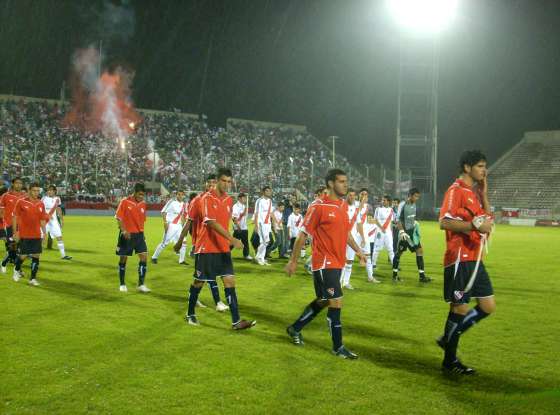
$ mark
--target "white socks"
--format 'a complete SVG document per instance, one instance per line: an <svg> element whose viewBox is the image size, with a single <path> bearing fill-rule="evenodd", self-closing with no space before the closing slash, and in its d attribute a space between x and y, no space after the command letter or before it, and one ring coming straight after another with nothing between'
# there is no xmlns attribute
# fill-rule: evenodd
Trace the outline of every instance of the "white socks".
<svg viewBox="0 0 560 415"><path fill-rule="evenodd" d="M183 244L179 252L179 263L183 263L185 260L185 259L187 248L186 244Z"/></svg>
<svg viewBox="0 0 560 415"><path fill-rule="evenodd" d="M349 284L351 275L352 273L352 264L345 264L345 266L343 270L343 283L342 285L344 286Z"/></svg>
<svg viewBox="0 0 560 415"><path fill-rule="evenodd" d="M166 245L165 245L162 243L160 243L156 248L156 249L152 257L152 259L157 259L161 253L164 249Z"/></svg>
<svg viewBox="0 0 560 415"><path fill-rule="evenodd" d="M64 242L62 241L57 241L58 248L60 252L62 258L64 258L66 256L65 251Z"/></svg>
<svg viewBox="0 0 560 415"><path fill-rule="evenodd" d="M367 256L366 265L366 270L368 279L372 279L373 277L373 266L371 257Z"/></svg>

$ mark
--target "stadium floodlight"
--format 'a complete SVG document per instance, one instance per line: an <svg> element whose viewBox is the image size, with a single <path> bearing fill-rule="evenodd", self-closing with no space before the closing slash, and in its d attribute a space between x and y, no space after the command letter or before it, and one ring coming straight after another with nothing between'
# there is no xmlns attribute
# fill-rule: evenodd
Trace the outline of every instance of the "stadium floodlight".
<svg viewBox="0 0 560 415"><path fill-rule="evenodd" d="M411 31L426 34L437 34L447 27L454 18L459 0L388 0L387 5L390 12L398 24Z"/></svg>

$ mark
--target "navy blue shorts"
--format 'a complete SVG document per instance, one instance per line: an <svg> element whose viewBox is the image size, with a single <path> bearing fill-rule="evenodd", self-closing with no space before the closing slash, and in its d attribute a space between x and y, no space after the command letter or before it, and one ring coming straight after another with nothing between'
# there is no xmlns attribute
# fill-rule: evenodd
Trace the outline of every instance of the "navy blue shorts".
<svg viewBox="0 0 560 415"><path fill-rule="evenodd" d="M119 232L118 242L116 250L116 255L121 256L131 256L135 253L138 254L143 253L147 253L147 247L145 239L143 232L137 233L131 233L129 239L124 238L123 234Z"/></svg>
<svg viewBox="0 0 560 415"><path fill-rule="evenodd" d="M342 269L323 269L321 270L313 271L314 285L316 297L324 300L342 298L343 295L341 285L341 279Z"/></svg>
<svg viewBox="0 0 560 415"><path fill-rule="evenodd" d="M25 255L42 254L42 238L37 239L20 239L18 246L18 255Z"/></svg>
<svg viewBox="0 0 560 415"><path fill-rule="evenodd" d="M446 302L454 304L467 304L471 298L481 298L493 296L493 286L482 262L480 264L474 281L470 290L466 292L467 286L475 268L476 261L468 261L466 262L461 262L456 265L450 265L444 269L444 298Z"/></svg>
<svg viewBox="0 0 560 415"><path fill-rule="evenodd" d="M233 264L230 251L226 253L200 253L196 255L195 264L195 280L202 281L216 281L216 277L234 276Z"/></svg>
<svg viewBox="0 0 560 415"><path fill-rule="evenodd" d="M8 239L6 237L7 233L6 235L6 230L7 229L4 228L0 229L0 240L4 240Z"/></svg>

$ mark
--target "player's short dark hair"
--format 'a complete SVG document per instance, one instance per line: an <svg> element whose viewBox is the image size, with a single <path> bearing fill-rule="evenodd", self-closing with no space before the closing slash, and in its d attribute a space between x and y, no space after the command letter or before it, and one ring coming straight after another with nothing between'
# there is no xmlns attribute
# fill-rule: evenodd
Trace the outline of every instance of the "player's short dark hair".
<svg viewBox="0 0 560 415"><path fill-rule="evenodd" d="M318 187L315 192L316 195L319 195L323 193L327 187L323 185L322 185Z"/></svg>
<svg viewBox="0 0 560 415"><path fill-rule="evenodd" d="M267 186L262 187L261 192L263 192L263 193L267 190L272 190L270 186L267 185Z"/></svg>
<svg viewBox="0 0 560 415"><path fill-rule="evenodd" d="M280 201L279 203L278 201L277 207L285 206L285 204L284 203Z"/></svg>
<svg viewBox="0 0 560 415"><path fill-rule="evenodd" d="M142 192L146 192L144 183L139 182L134 185L134 193Z"/></svg>
<svg viewBox="0 0 560 415"><path fill-rule="evenodd" d="M54 190L55 192L57 191L57 187L54 185L49 185L47 189L50 190Z"/></svg>
<svg viewBox="0 0 560 415"><path fill-rule="evenodd" d="M233 175L231 169L226 167L219 167L217 171L215 177L217 179L221 178L223 176L228 177L232 177Z"/></svg>
<svg viewBox="0 0 560 415"><path fill-rule="evenodd" d="M39 188L42 186L37 182L32 182L29 186L28 188L30 189L35 187Z"/></svg>
<svg viewBox="0 0 560 415"><path fill-rule="evenodd" d="M339 176L346 176L346 174L343 170L334 168L336 169L330 169L327 173L325 177L325 184L328 188L328 182L331 181L334 183L336 181L336 177Z"/></svg>
<svg viewBox="0 0 560 415"><path fill-rule="evenodd" d="M385 199L389 201L394 200L398 200L396 199L392 199L391 196L387 195L385 195L384 194L383 199Z"/></svg>
<svg viewBox="0 0 560 415"><path fill-rule="evenodd" d="M408 196L410 197L414 195L415 194L420 194L420 190L418 188L414 187L412 188L408 191Z"/></svg>
<svg viewBox="0 0 560 415"><path fill-rule="evenodd" d="M369 190L366 188L364 187L360 189L359 193L365 192L369 193Z"/></svg>
<svg viewBox="0 0 560 415"><path fill-rule="evenodd" d="M302 206L298 203L295 203L293 207L295 209L300 209L301 207Z"/></svg>
<svg viewBox="0 0 560 415"><path fill-rule="evenodd" d="M216 180L217 178L216 174L212 173L208 175L206 179L206 182L208 182L212 180Z"/></svg>
<svg viewBox="0 0 560 415"><path fill-rule="evenodd" d="M350 192L355 193L356 193L355 189L353 188L348 188L347 194L348 193L352 193Z"/></svg>
<svg viewBox="0 0 560 415"><path fill-rule="evenodd" d="M400 199L399 198L395 198L391 200L398 202L399 203L400 203Z"/></svg>
<svg viewBox="0 0 560 415"><path fill-rule="evenodd" d="M13 184L17 181L19 181L23 183L23 181L21 177L14 177L11 181L12 185Z"/></svg>
<svg viewBox="0 0 560 415"><path fill-rule="evenodd" d="M459 165L460 173L464 173L464 166L467 165L471 167L475 165L481 161L487 161L486 155L479 150L469 150L464 152L463 152L461 156L459 161Z"/></svg>
<svg viewBox="0 0 560 415"><path fill-rule="evenodd" d="M197 195L197 193L195 192L193 192L189 194L189 200L190 200L194 199Z"/></svg>
<svg viewBox="0 0 560 415"><path fill-rule="evenodd" d="M248 196L244 193L242 192L238 194L238 199L244 197Z"/></svg>

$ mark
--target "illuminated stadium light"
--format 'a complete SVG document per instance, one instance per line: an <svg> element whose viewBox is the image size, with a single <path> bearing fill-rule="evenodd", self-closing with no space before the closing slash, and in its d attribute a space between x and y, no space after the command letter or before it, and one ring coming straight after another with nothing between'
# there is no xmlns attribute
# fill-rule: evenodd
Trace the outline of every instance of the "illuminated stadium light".
<svg viewBox="0 0 560 415"><path fill-rule="evenodd" d="M446 28L453 19L457 10L458 0L387 0L388 8L393 17L399 25L411 31L427 34L435 34L440 32Z"/></svg>

